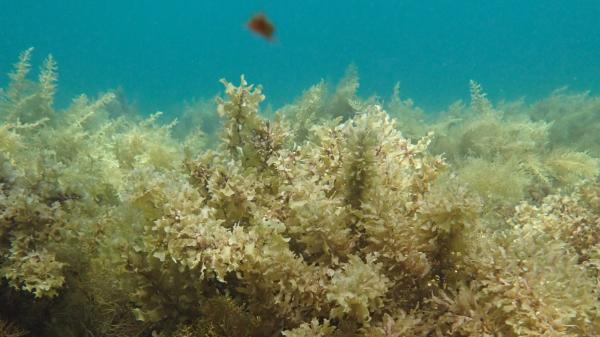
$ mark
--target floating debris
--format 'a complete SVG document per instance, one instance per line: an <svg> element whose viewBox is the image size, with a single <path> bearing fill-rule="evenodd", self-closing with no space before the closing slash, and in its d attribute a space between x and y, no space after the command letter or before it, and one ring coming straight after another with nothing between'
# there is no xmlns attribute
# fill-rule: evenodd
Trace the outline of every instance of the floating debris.
<svg viewBox="0 0 600 337"><path fill-rule="evenodd" d="M251 17L247 24L247 28L253 32L271 41L273 40L273 36L275 29L275 27L271 21L266 17L264 13L260 13Z"/></svg>

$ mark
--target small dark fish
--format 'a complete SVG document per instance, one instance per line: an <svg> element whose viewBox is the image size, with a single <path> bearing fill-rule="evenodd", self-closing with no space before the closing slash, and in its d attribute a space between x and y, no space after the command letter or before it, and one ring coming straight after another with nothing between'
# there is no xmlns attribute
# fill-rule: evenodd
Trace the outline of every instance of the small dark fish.
<svg viewBox="0 0 600 337"><path fill-rule="evenodd" d="M247 24L247 28L253 32L269 40L269 41L273 41L273 35L275 31L275 27L271 21L266 17L264 13L260 13L251 17Z"/></svg>

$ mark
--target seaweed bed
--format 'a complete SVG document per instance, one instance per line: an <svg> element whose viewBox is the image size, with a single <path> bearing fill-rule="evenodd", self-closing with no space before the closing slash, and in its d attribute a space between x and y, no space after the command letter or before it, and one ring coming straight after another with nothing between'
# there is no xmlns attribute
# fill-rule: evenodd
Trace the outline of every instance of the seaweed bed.
<svg viewBox="0 0 600 337"><path fill-rule="evenodd" d="M275 112L262 108L261 86L248 85L242 75L239 87L223 79L224 96L187 103L176 120L164 122L159 112L145 119L125 99L122 91L111 91L91 100L83 95L75 98L69 108L56 112L52 106L56 85L56 64L50 55L42 65L37 82L27 79L31 49L23 52L10 77L10 85L0 91L0 336L564 336L600 336L597 277L600 260L600 182L600 98L558 90L545 99L526 106L522 101L491 104L478 83L471 82L471 104L456 103L436 116L426 114L410 100L400 100L398 85L389 103L357 97L358 77L353 65L335 88L321 82L305 91L299 99Z"/></svg>

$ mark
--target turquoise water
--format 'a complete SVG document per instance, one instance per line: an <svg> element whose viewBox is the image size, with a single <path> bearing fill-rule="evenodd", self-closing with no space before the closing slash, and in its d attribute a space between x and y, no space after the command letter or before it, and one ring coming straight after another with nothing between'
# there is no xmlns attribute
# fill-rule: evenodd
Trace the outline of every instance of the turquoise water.
<svg viewBox="0 0 600 337"><path fill-rule="evenodd" d="M235 82L244 73L249 82L263 84L268 103L280 107L323 78L335 84L351 61L357 65L361 81L359 95L365 97L375 93L388 100L395 82L401 81L401 95L432 112L444 108L456 100L468 98L468 81L473 78L483 85L493 100L527 97L537 99L566 84L575 91L590 90L596 94L600 86L598 74L600 69L600 4L596 1L385 1L197 1L67 1L63 0L26 2L5 0L0 2L0 75L9 72L20 52L34 46L32 64L37 65L51 52L59 65L58 108L66 106L74 96L83 93L93 96L121 85L129 99L137 101L142 113L148 114L158 110L168 111L171 107L191 98L212 96L221 91L220 77ZM276 43L270 43L254 35L244 27L249 17L262 10L276 25ZM0 76L0 87L6 87L8 76Z"/></svg>

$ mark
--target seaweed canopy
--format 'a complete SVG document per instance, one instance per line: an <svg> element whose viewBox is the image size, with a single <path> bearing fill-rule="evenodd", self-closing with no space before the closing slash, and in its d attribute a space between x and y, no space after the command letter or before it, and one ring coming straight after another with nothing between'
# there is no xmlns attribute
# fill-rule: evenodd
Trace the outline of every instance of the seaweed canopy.
<svg viewBox="0 0 600 337"><path fill-rule="evenodd" d="M555 123L538 120L534 122L525 109L520 109L521 103L509 104L500 104L500 108L495 108L487 98L480 85L471 80L471 105L467 108L459 102L452 106L449 113L443 116L434 128L439 136L434 141L430 150L435 153L444 153L462 180L469 183L485 200L487 213L497 218L493 221L503 222L500 218L513 213L514 208L521 200L533 197L539 202L548 192L564 187L581 179L594 177L600 170L597 159L592 158L587 152L579 152L559 144L552 144L552 130L556 127Z"/></svg>
<svg viewBox="0 0 600 337"><path fill-rule="evenodd" d="M597 162L587 154L554 147L547 152L548 123L526 120L515 107L494 108L478 85L472 82L472 105L454 104L449 118L431 127L440 133L427 132L412 140L403 137L396 122L375 99L362 101L355 96L359 80L353 67L334 93L327 94L324 81L308 90L301 99L265 120L258 112L264 99L261 86L249 85L242 75L239 86L222 79L226 95L216 100L216 111L223 120L219 145L210 150L195 142L201 135L197 127L178 129L193 136L174 140L175 121L160 126L157 113L146 119L130 115L114 119L106 109L114 97L109 93L94 101L80 95L67 110L57 113L51 107L55 64L46 62L39 82L28 82L24 77L30 54L23 54L7 91L1 90L0 161L0 269L2 273L0 315L16 322L12 325L0 320L0 329L18 334L17 325L39 335L186 336L276 335L297 336L571 336L600 334L597 278L600 195L596 180L574 181L597 173ZM526 194L510 189L536 186L565 186L564 191L518 204L510 218L500 212L502 196L515 203ZM406 115L416 110L410 101L394 100L395 114L411 124L411 134L425 131L425 123ZM442 156L430 153L432 149L447 149L451 167ZM492 211L503 225L491 228L488 213ZM39 318L57 323L52 326L40 324Z"/></svg>

